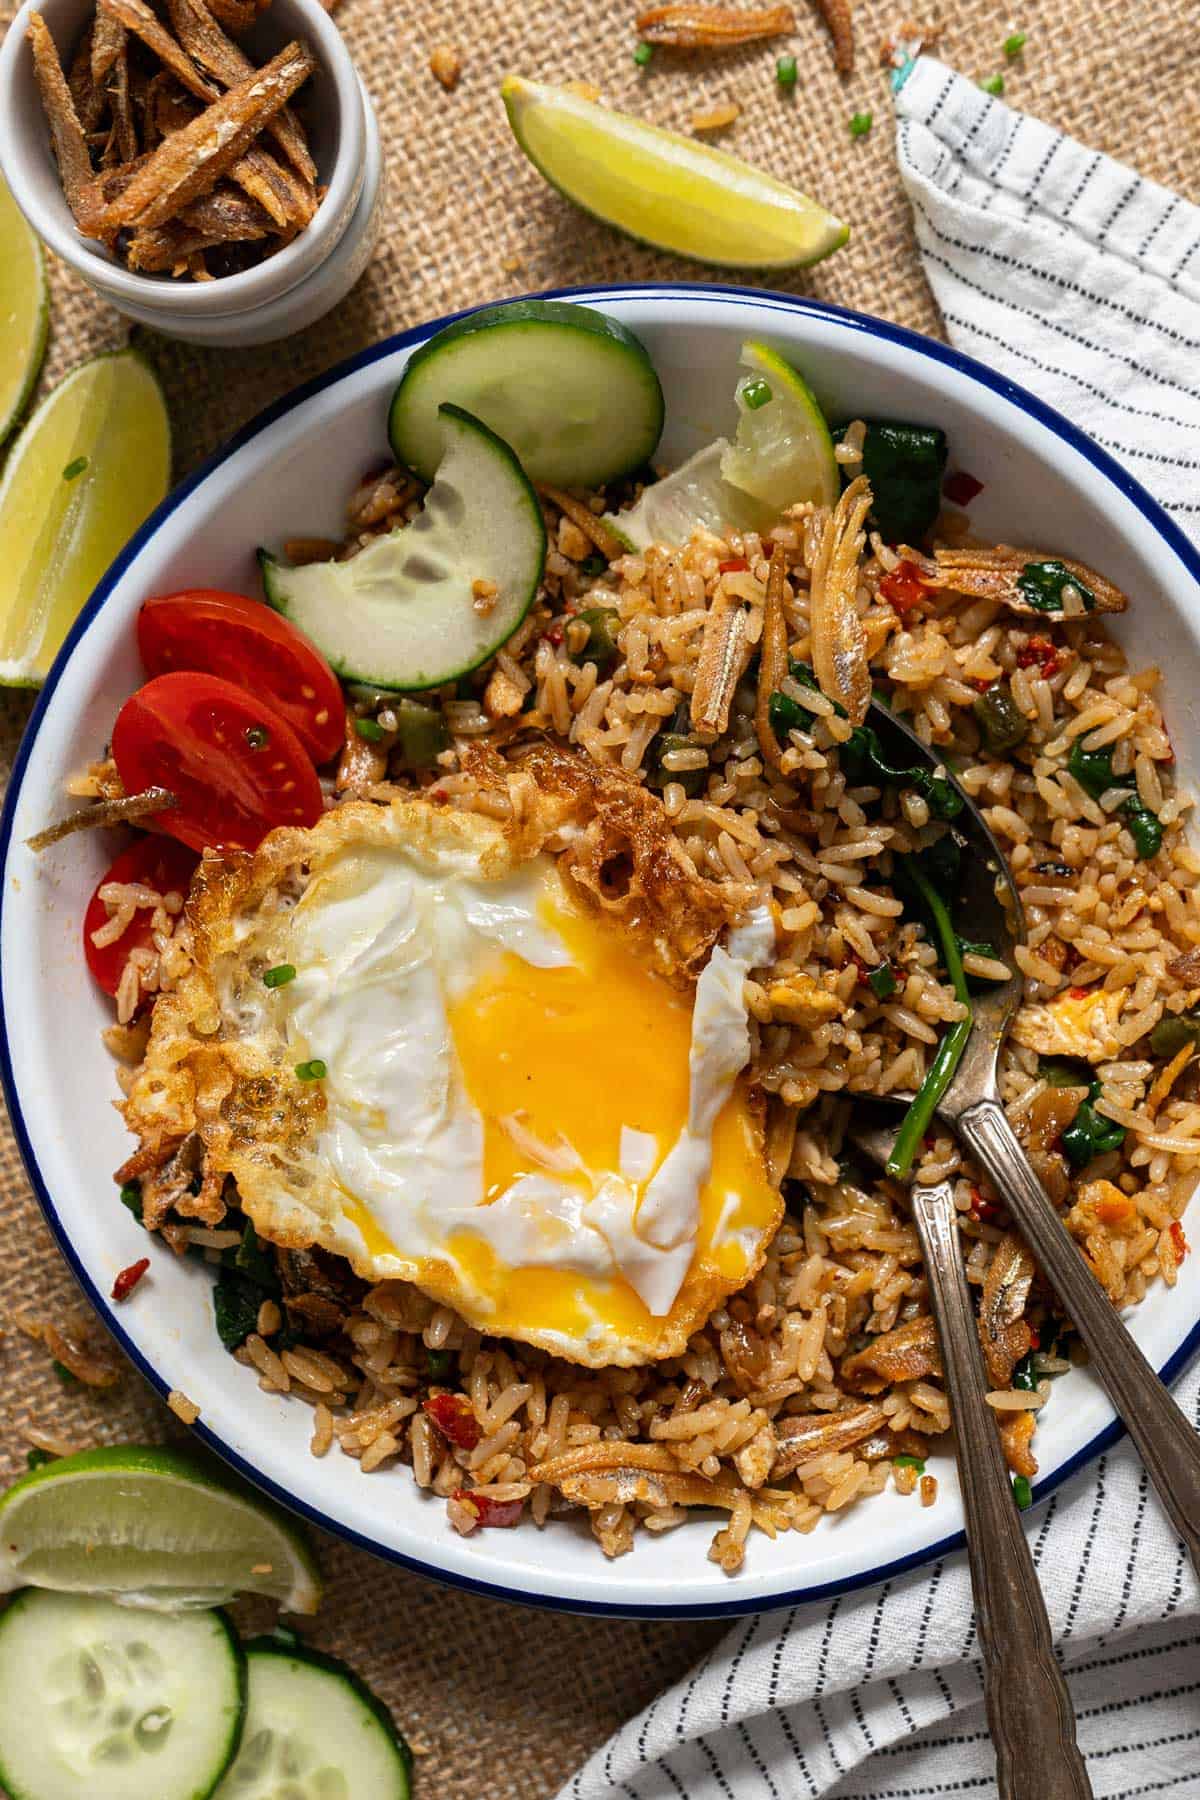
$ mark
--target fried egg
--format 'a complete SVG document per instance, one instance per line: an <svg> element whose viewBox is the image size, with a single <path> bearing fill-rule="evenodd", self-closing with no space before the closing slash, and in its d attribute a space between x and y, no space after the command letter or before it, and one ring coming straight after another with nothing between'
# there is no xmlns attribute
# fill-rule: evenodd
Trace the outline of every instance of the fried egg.
<svg viewBox="0 0 1200 1800"><path fill-rule="evenodd" d="M623 917L595 904L550 850L518 846L493 819L407 800L337 808L309 832L280 832L259 854L257 875L227 878L197 910L195 987L158 1004L148 1057L126 1110L132 1124L156 1101L178 1105L184 1065L190 1070L194 1117L210 1158L236 1179L244 1208L262 1235L281 1245L317 1245L346 1257L362 1278L409 1280L484 1331L525 1341L588 1364L633 1364L680 1352L717 1303L758 1269L783 1207L765 1166L761 1111L745 1075L751 1052L744 977L774 955L770 912L755 908L711 948L697 978L665 979ZM268 987L262 974L283 968L295 976Z"/></svg>
<svg viewBox="0 0 1200 1800"><path fill-rule="evenodd" d="M1129 990L1125 988L1110 989L1096 988L1082 993L1071 987L1045 1003L1028 1003L1018 1011L1012 1027L1012 1036L1016 1042L1045 1056L1073 1057L1097 1063L1116 1058L1121 1052L1116 1028Z"/></svg>

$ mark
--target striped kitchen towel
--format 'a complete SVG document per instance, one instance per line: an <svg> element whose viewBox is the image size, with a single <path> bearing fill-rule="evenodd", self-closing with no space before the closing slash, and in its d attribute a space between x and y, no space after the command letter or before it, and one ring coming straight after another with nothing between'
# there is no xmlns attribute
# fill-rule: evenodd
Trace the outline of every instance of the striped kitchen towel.
<svg viewBox="0 0 1200 1800"><path fill-rule="evenodd" d="M1200 541L1200 209L986 95L932 59L919 58L896 96L899 159L926 271L952 341L1061 409L1129 467ZM935 1800L995 1793L966 1568L961 1554L873 1589L739 1622L701 1665L619 1732L568 1785L559 1800L800 1800ZM1124 1443L1058 1490L1026 1524L1076 1706L1080 1738L1096 1796L1200 1798L1200 1589L1135 1455ZM1193 1367L1175 1391L1200 1429L1200 1372Z"/></svg>

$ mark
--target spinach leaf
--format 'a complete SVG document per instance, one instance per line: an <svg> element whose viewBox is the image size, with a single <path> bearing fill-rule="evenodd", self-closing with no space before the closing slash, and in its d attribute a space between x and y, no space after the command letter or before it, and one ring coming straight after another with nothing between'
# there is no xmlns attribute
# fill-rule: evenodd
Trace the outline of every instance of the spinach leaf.
<svg viewBox="0 0 1200 1800"><path fill-rule="evenodd" d="M872 421L867 423L863 447L862 471L871 484L873 497L872 518L887 543L921 543L937 518L941 503L941 485L949 453L945 433L939 429L912 424Z"/></svg>
<svg viewBox="0 0 1200 1800"><path fill-rule="evenodd" d="M232 1266L221 1266L213 1291L214 1316L217 1332L223 1346L230 1352L239 1347L257 1327L258 1313L264 1298L264 1291L260 1285Z"/></svg>
<svg viewBox="0 0 1200 1800"><path fill-rule="evenodd" d="M1091 1096L1081 1103L1070 1125L1063 1131L1061 1141L1063 1150L1074 1169L1082 1169L1095 1158L1107 1152L1119 1149L1124 1144L1126 1133L1125 1128L1097 1113L1091 1101L1099 1094L1100 1083L1092 1084Z"/></svg>
<svg viewBox="0 0 1200 1800"><path fill-rule="evenodd" d="M1119 777L1114 774L1111 749L1086 751L1078 738L1073 744L1067 763L1067 769L1094 800L1115 787L1134 790L1118 809L1125 819L1140 860L1150 860L1161 847L1164 828L1157 816L1143 804L1136 791L1136 782L1132 775Z"/></svg>
<svg viewBox="0 0 1200 1800"><path fill-rule="evenodd" d="M1062 592L1065 586L1073 585L1081 596L1086 611L1092 611L1096 605L1094 593L1058 560L1050 559L1026 564L1017 580L1018 589L1034 609L1040 612L1058 612L1063 609Z"/></svg>

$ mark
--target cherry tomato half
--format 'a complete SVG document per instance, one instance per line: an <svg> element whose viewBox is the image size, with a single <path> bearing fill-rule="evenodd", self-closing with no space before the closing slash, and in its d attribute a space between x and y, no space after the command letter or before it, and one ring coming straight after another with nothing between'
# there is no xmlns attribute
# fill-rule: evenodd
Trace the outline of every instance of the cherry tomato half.
<svg viewBox="0 0 1200 1800"><path fill-rule="evenodd" d="M143 663L150 676L181 670L210 673L261 697L290 725L318 764L339 752L345 739L345 706L338 678L320 653L296 627L262 602L221 590L191 589L145 601L137 625L138 646Z"/></svg>
<svg viewBox="0 0 1200 1800"><path fill-rule="evenodd" d="M99 986L112 997L117 993L129 954L135 949L149 946L152 938L151 924L153 908L139 908L125 931L112 943L97 947L92 934L108 923L109 913L100 897L100 889L109 883L144 885L163 895L175 891L186 897L198 861L197 852L169 838L148 836L140 839L118 856L97 885L86 910L83 925L83 947L88 966Z"/></svg>
<svg viewBox="0 0 1200 1800"><path fill-rule="evenodd" d="M177 672L155 677L126 701L113 727L111 752L127 794L153 786L165 787L177 796L178 806L154 816L154 826L198 850L210 846L253 850L268 831L280 825L310 826L323 812L320 784L311 759L291 726L262 701L232 683L208 674Z"/></svg>

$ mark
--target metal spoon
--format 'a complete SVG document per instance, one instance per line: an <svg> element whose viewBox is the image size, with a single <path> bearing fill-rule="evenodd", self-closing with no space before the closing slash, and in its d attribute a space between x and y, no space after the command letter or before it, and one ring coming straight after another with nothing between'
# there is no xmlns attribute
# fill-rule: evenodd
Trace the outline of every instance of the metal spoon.
<svg viewBox="0 0 1200 1800"><path fill-rule="evenodd" d="M1013 970L1009 980L973 997L973 1027L960 1063L937 1109L1000 1192L1026 1243L1067 1310L1142 1459L1162 1501L1200 1573L1200 1438L1134 1341L1102 1287L1091 1274L1009 1124L999 1096L997 1066L1002 1043L1023 996L1023 979L1015 963L1014 950L1026 931L1020 900L1002 851L969 795L954 781L965 807L953 824L968 840L956 910ZM872 703L872 724L882 733L896 733L936 766L936 755L888 708Z"/></svg>
<svg viewBox="0 0 1200 1800"><path fill-rule="evenodd" d="M986 1710L996 1757L999 1800L1090 1800L1093 1791L1076 1741L1073 1705L1055 1653L1045 1603L1013 1494L993 1414L985 1399L986 1379L965 1272L951 1184L912 1187L909 1202L920 1243L955 1426L955 1448L982 1660ZM885 1167L896 1137L896 1121L882 1121L864 1110L851 1117L849 1139L880 1167Z"/></svg>

